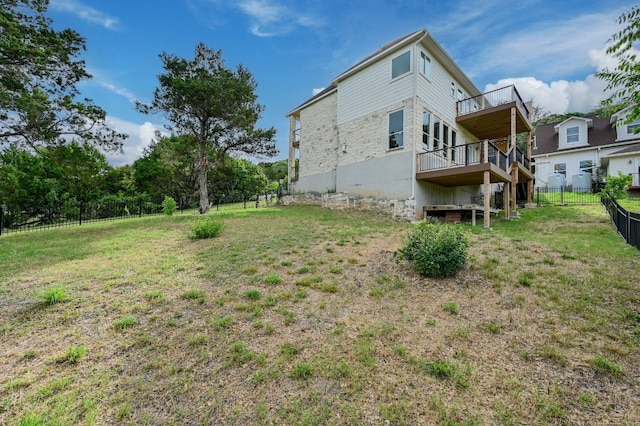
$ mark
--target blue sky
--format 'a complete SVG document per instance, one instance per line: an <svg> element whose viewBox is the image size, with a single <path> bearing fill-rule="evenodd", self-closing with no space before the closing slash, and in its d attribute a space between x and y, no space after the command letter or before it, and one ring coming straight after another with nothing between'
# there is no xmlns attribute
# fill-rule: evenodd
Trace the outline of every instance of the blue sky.
<svg viewBox="0 0 640 426"><path fill-rule="evenodd" d="M267 107L259 126L276 128L279 154L274 160L287 158L288 123L284 115L311 96L313 91L327 86L333 78L389 41L419 29L427 28L481 90L488 90L514 82L522 96L552 113L591 110L603 97L604 82L594 77L594 73L606 66L613 68L616 63L604 53L607 41L620 27L616 22L618 15L634 6L628 1L552 0L267 0L51 0L48 15L57 29L72 28L86 38L87 51L82 54L92 79L79 85L81 92L107 111L110 126L131 135L125 142L124 154L107 156L113 165L130 163L140 156L156 130L163 130L162 115L142 115L135 111L134 101L151 102L158 75L163 72L158 56L162 51L190 59L198 42L222 51L227 66L233 68L241 63L250 69L258 84L259 102Z"/></svg>

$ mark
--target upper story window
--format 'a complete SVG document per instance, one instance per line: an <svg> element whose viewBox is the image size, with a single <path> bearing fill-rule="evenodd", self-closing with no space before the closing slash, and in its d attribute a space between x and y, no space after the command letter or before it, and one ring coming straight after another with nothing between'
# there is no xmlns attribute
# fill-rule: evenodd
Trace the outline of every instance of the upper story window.
<svg viewBox="0 0 640 426"><path fill-rule="evenodd" d="M566 130L567 143L572 143L579 142L579 129L578 125L573 127L568 127Z"/></svg>
<svg viewBox="0 0 640 426"><path fill-rule="evenodd" d="M436 150L440 149L441 137L441 122L439 118L435 116L434 115L433 126L433 149Z"/></svg>
<svg viewBox="0 0 640 426"><path fill-rule="evenodd" d="M411 55L409 50L403 54L393 59L392 60L392 79L394 79L409 72L411 68Z"/></svg>
<svg viewBox="0 0 640 426"><path fill-rule="evenodd" d="M635 121L632 123L627 125L627 134L629 135L634 134L637 128L640 127L640 121Z"/></svg>
<svg viewBox="0 0 640 426"><path fill-rule="evenodd" d="M404 114L403 110L399 110L389 114L389 144L388 148L391 149L403 147L404 129Z"/></svg>
<svg viewBox="0 0 640 426"><path fill-rule="evenodd" d="M429 150L430 126L431 119L431 115L429 111L424 111L423 114L423 122L422 126L423 130L423 149L425 150Z"/></svg>
<svg viewBox="0 0 640 426"><path fill-rule="evenodd" d="M423 52L421 52L420 61L419 68L420 66L420 72L425 76L429 78L431 77L431 59Z"/></svg>
<svg viewBox="0 0 640 426"><path fill-rule="evenodd" d="M454 82L451 83L450 95L455 98L456 94L456 86Z"/></svg>

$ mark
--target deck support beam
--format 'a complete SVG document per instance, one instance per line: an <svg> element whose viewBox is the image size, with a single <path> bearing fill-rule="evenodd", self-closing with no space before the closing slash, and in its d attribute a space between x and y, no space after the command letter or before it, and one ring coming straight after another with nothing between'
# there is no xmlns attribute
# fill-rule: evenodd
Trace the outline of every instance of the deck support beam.
<svg viewBox="0 0 640 426"><path fill-rule="evenodd" d="M490 195L491 191L490 172L485 170L484 175L484 198L483 202L484 212L484 229L490 229Z"/></svg>

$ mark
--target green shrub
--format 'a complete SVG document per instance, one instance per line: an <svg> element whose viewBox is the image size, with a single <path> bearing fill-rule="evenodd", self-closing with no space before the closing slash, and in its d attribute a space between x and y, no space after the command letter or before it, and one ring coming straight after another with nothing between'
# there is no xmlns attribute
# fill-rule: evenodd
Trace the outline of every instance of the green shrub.
<svg viewBox="0 0 640 426"><path fill-rule="evenodd" d="M400 254L411 263L420 274L431 277L446 277L454 275L466 262L468 243L466 235L460 230L450 225L442 224L432 224L424 221L417 224L415 228L409 233L407 245L398 250Z"/></svg>
<svg viewBox="0 0 640 426"><path fill-rule="evenodd" d="M607 182L605 186L604 190L608 195L614 199L627 199L627 189L632 180L632 176L618 171L618 176L610 176L606 178Z"/></svg>
<svg viewBox="0 0 640 426"><path fill-rule="evenodd" d="M191 239L203 239L212 238L218 236L222 230L223 226L223 223L219 221L211 219L199 219L192 227L192 233L190 236Z"/></svg>
<svg viewBox="0 0 640 426"><path fill-rule="evenodd" d="M167 196L166 195L162 203L162 213L168 216L172 216L175 213L177 209L177 205L175 200L171 197Z"/></svg>

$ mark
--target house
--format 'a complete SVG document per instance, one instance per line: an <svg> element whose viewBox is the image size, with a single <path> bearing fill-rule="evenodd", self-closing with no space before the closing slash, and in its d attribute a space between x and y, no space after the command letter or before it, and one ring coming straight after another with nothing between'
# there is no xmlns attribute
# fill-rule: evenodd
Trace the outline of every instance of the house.
<svg viewBox="0 0 640 426"><path fill-rule="evenodd" d="M633 133L640 124L640 120L625 125L624 120L628 109L624 109L609 117L604 118L595 116L581 117L575 116L558 123L547 124L538 126L532 150L532 159L534 163L535 188L554 188L561 186L569 187L576 190L584 190L584 186L590 188L592 183L606 181L606 176L617 175L618 171L633 176L632 187L640 187L640 135Z"/></svg>
<svg viewBox="0 0 640 426"><path fill-rule="evenodd" d="M450 212L478 209L484 216L484 224L488 228L492 193L499 189L499 197L504 199L505 214L508 218L516 208L516 188L533 182L528 153L523 153L515 147L516 134L526 133L531 142L531 128L528 109L513 85L483 94L426 29L420 30L388 43L336 77L328 87L289 112L289 187L292 194L333 193L346 194L349 204L365 199L385 204L394 214L410 219L422 219L426 212Z"/></svg>

